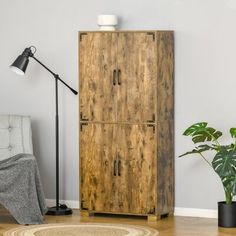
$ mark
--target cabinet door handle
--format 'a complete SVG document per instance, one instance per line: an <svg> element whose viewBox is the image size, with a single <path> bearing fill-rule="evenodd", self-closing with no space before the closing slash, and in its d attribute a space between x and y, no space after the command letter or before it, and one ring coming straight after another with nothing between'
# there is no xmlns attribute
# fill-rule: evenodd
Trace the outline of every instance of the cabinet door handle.
<svg viewBox="0 0 236 236"><path fill-rule="evenodd" d="M121 176L121 160L119 160L118 163L118 176Z"/></svg>
<svg viewBox="0 0 236 236"><path fill-rule="evenodd" d="M122 70L118 69L118 85L121 85L121 71Z"/></svg>
<svg viewBox="0 0 236 236"><path fill-rule="evenodd" d="M114 69L113 72L113 84L115 87L116 83L116 69Z"/></svg>
<svg viewBox="0 0 236 236"><path fill-rule="evenodd" d="M116 176L116 159L113 164L113 175Z"/></svg>

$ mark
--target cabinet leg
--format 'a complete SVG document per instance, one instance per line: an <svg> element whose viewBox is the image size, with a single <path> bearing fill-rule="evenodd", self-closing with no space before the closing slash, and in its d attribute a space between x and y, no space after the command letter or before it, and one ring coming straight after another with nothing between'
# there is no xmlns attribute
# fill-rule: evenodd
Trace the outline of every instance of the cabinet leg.
<svg viewBox="0 0 236 236"><path fill-rule="evenodd" d="M156 221L161 219L161 216L159 215L148 215L148 221Z"/></svg>
<svg viewBox="0 0 236 236"><path fill-rule="evenodd" d="M168 218L170 216L174 216L174 212L172 211L168 213Z"/></svg>
<svg viewBox="0 0 236 236"><path fill-rule="evenodd" d="M80 216L85 217L93 216L94 215L93 212L91 212L87 210L80 210Z"/></svg>

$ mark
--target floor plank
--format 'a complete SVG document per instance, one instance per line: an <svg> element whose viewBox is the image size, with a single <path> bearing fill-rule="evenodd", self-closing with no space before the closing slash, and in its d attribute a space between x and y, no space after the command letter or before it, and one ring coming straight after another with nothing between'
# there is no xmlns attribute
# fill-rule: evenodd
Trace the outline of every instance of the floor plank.
<svg viewBox="0 0 236 236"><path fill-rule="evenodd" d="M160 233L160 236L236 236L236 228L230 229L218 228L216 219L197 218L187 217L177 217L171 216L163 219L156 222L147 222L146 218L134 217L130 216L128 217L124 217L108 215L96 215L88 217L84 216L80 216L80 212L75 209L73 215L65 216L45 216L46 223L67 223L92 222L115 223L119 223L148 226L158 229ZM19 226L14 219L5 209L0 207L0 236L2 236L4 231Z"/></svg>

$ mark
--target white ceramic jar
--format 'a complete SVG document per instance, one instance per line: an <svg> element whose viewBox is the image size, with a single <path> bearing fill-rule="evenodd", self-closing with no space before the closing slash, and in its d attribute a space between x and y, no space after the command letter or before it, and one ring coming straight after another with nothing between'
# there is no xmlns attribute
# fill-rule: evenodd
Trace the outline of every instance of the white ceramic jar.
<svg viewBox="0 0 236 236"><path fill-rule="evenodd" d="M102 30L109 31L113 31L115 30L118 23L118 19L116 15L98 15L97 19L97 23L101 31Z"/></svg>

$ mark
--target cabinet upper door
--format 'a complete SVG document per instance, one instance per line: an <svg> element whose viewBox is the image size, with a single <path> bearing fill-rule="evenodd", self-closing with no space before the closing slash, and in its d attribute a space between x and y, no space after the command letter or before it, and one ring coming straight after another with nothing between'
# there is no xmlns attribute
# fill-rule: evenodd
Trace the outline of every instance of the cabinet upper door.
<svg viewBox="0 0 236 236"><path fill-rule="evenodd" d="M118 78L119 86L118 86L117 115L117 120L123 122L150 122L155 120L156 89L157 67L157 46L155 32L127 32L118 33L118 50L117 56Z"/></svg>
<svg viewBox="0 0 236 236"><path fill-rule="evenodd" d="M157 175L156 170L156 154L155 149L156 145L155 138L155 126L138 125L119 124L117 130L117 149L118 171L119 186L117 188L118 199L117 204L118 212L124 213L143 214L155 214L156 198Z"/></svg>
<svg viewBox="0 0 236 236"><path fill-rule="evenodd" d="M116 192L116 180L115 176L116 166L116 146L114 142L116 133L115 129L115 125L109 124L94 124L90 123L86 125L82 125L80 133L80 181L81 209L104 212L114 212L117 210L115 205L116 199L115 190Z"/></svg>
<svg viewBox="0 0 236 236"><path fill-rule="evenodd" d="M79 64L80 90L80 116L81 120L98 121L116 121L116 92L117 86L114 86L113 83L116 75L115 75L114 71L116 68L116 63L117 37L117 33L106 33L100 32L94 33L80 33Z"/></svg>

